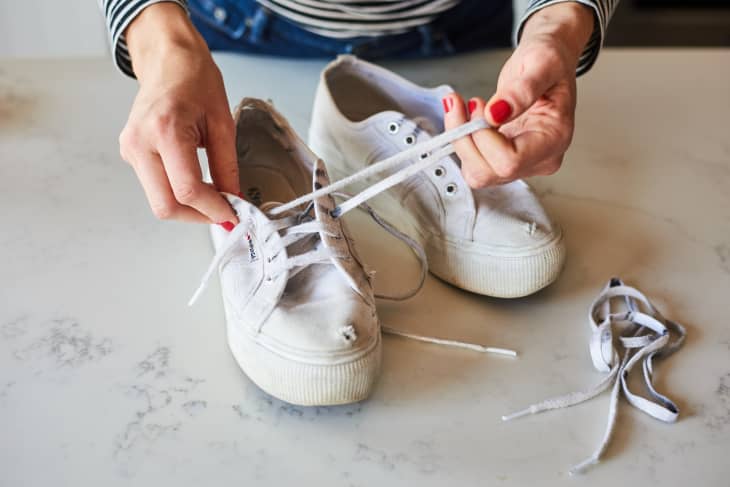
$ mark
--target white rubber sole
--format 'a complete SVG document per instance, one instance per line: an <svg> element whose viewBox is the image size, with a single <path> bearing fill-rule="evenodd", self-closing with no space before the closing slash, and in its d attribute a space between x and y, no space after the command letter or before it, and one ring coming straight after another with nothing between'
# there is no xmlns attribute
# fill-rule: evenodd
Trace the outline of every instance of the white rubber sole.
<svg viewBox="0 0 730 487"><path fill-rule="evenodd" d="M502 298L513 298L522 297L535 293L555 281L560 274L565 260L566 250L561 233L553 240L528 254L516 256L492 255L488 253L472 254L470 249L447 241L434 239L428 241L425 248L428 259L430 271L439 278L462 289L484 295Z"/></svg>
<svg viewBox="0 0 730 487"><path fill-rule="evenodd" d="M512 298L523 297L537 292L556 280L560 274L566 257L566 250L561 232L543 245L531 249L518 252L511 252L507 249L493 251L478 248L471 242L453 242L424 232L410 213L404 212L402 206L389 192L384 192L372 199L369 203L376 211L399 229L420 241L426 251L430 272L440 279L462 289L484 295L501 298ZM330 175L336 180L342 179L352 171L335 151L325 149L321 154ZM313 142L310 136L310 146L318 155L317 149L330 146ZM373 182L362 182L359 190Z"/></svg>
<svg viewBox="0 0 730 487"><path fill-rule="evenodd" d="M268 347L247 333L242 332L232 325L226 309L227 328L229 348L244 373L263 391L287 403L305 406L322 406L348 404L366 399L370 394L379 375L382 352L382 340L379 332L375 343L365 350L354 352L352 359L341 359L336 363L313 363L288 357Z"/></svg>

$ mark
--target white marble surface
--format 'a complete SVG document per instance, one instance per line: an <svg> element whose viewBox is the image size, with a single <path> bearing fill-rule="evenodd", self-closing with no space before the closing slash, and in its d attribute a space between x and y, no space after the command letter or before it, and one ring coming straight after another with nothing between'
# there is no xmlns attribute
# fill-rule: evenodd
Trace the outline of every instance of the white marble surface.
<svg viewBox="0 0 730 487"><path fill-rule="evenodd" d="M372 398L360 404L329 408L297 408L269 398L246 380L227 350L221 306L215 285L192 310L185 305L212 253L204 227L154 221L132 172L118 157L117 138L136 87L105 61L0 61L0 486L230 485L290 485L347 486L398 485L660 485L728 486L730 482L730 139L730 51L606 51L594 71L581 80L575 141L558 175L532 181L566 231L569 257L560 281L532 298L504 302L463 293L430 277L421 295L405 304L382 304L383 321L416 331L516 348L522 355L516 360L451 350L395 338L385 339L384 373ZM547 396L584 387L599 380L588 359L586 308L607 278L617 274L655 299L667 315L686 324L690 333L685 348L658 367L657 385L678 401L683 415L676 425L661 424L622 403L616 434L604 462L585 476L569 479L566 468L589 453L603 433L608 395L571 409L502 424L500 415ZM233 102L244 95L272 98L298 129L305 130L317 75L323 63L220 56ZM421 83L451 82L468 95L489 95L504 52L427 62L387 63ZM395 245L376 246L381 236L359 216L351 223L370 263L380 270L381 287L405 285L416 264Z"/></svg>

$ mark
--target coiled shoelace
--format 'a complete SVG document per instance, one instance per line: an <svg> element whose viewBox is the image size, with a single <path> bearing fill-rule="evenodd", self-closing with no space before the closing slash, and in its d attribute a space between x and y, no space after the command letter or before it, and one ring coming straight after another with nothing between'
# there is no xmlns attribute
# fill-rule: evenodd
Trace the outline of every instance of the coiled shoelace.
<svg viewBox="0 0 730 487"><path fill-rule="evenodd" d="M665 318L640 291L624 284L620 279L613 277L590 307L589 321L592 331L589 347L594 368L608 374L599 384L585 391L571 393L539 402L519 411L502 417L506 421L549 410L569 407L587 401L612 386L606 430L599 445L592 455L569 470L571 474L581 473L591 466L599 462L609 443L615 426L619 397L622 393L631 405L659 420L670 423L677 421L679 410L675 403L655 390L652 379L654 357L667 357L681 347L687 334L685 328L680 324ZM655 401L648 400L633 393L626 382L633 365L642 360L644 382L648 393ZM615 327L622 327L622 332L618 332L618 342L624 349L621 357L614 343ZM612 301L622 300L626 309L611 312Z"/></svg>
<svg viewBox="0 0 730 487"><path fill-rule="evenodd" d="M471 133L489 126L484 119L472 121L410 148L382 161L373 164L343 179L283 204L273 203L262 205L261 210L271 218L270 223L263 231L265 243L275 231L281 236L280 247L273 250L273 256L282 249L297 245L298 253L289 256L285 265L277 272L288 272L288 278L292 277L310 265L317 264L333 264L332 258L346 258L350 256L334 254L332 249L320 244L319 236L321 232L336 238L342 238L335 225L327 225L311 216L312 202L318 198L328 195L346 199L329 212L333 218L339 218L350 210L359 207L367 211L376 223L389 233L408 245L419 260L421 267L419 282L413 290L396 296L376 295L376 297L393 300L405 300L415 295L422 287L427 274L427 261L425 252L418 242L398 230L378 215L365 201L436 163L454 152L451 142ZM248 221L242 221L232 229L211 262L198 287L188 304L192 305L203 292L212 276L226 261L230 253L249 233ZM512 350L413 334L383 325L383 332L415 340L487 353L492 353L515 357L517 353ZM413 159L417 160L406 165L354 196L341 192L341 188L408 162ZM304 210L297 212L296 207L307 204ZM429 153L426 158L418 158L423 153ZM352 287L356 285L349 279L345 279ZM268 280L277 276L267 276Z"/></svg>

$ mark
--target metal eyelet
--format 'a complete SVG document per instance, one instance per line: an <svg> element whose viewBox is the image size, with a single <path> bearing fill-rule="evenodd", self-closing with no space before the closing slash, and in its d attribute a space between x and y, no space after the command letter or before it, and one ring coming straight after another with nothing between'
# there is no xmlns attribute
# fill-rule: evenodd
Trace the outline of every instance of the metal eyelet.
<svg viewBox="0 0 730 487"><path fill-rule="evenodd" d="M457 186L455 183L448 183L446 187L446 193L450 195L452 195L456 193L458 187Z"/></svg>
<svg viewBox="0 0 730 487"><path fill-rule="evenodd" d="M387 128L389 133L392 134L397 134L400 128L400 126L398 123L394 122L390 122Z"/></svg>
<svg viewBox="0 0 730 487"><path fill-rule="evenodd" d="M437 177L441 177L445 175L445 170L443 167L439 166L434 169L434 175Z"/></svg>
<svg viewBox="0 0 730 487"><path fill-rule="evenodd" d="M414 136L411 134L412 135L407 135L404 139L404 143L407 145L413 145L415 142L416 141Z"/></svg>

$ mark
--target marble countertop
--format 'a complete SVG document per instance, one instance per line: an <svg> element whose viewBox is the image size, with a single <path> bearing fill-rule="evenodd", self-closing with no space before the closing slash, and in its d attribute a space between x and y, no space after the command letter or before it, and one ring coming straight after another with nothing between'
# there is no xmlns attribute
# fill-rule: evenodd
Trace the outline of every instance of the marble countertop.
<svg viewBox="0 0 730 487"><path fill-rule="evenodd" d="M228 485L289 485L346 486L399 485L607 485L728 486L730 474L730 169L730 50L606 50L595 69L580 81L576 136L560 173L531 181L566 232L569 260L557 283L529 298L507 301L470 295L430 277L420 296L401 304L382 303L380 314L385 323L414 331L518 349L520 359L485 355L385 337L383 375L370 401L344 407L304 408L284 404L260 392L241 372L228 351L217 284L191 309L185 305L213 253L204 227L154 221L131 169L119 159L117 139L136 88L105 60L3 60L0 69L0 486ZM583 389L601 379L588 358L587 306L613 274L640 288L669 316L688 326L686 347L656 368L656 385L679 403L682 418L671 426L652 419L622 401L616 433L604 461L586 475L570 478L566 468L590 454L604 432L608 394L574 408L503 423L499 416L554 394ZM324 61L294 61L218 55L232 103L244 96L271 98L299 131L306 130L315 85ZM505 52L491 52L433 61L385 63L419 83L450 83L468 95L490 95ZM375 244L382 236L357 214L350 225L368 262L379 271L378 287L406 286L417 270L406 250Z"/></svg>

